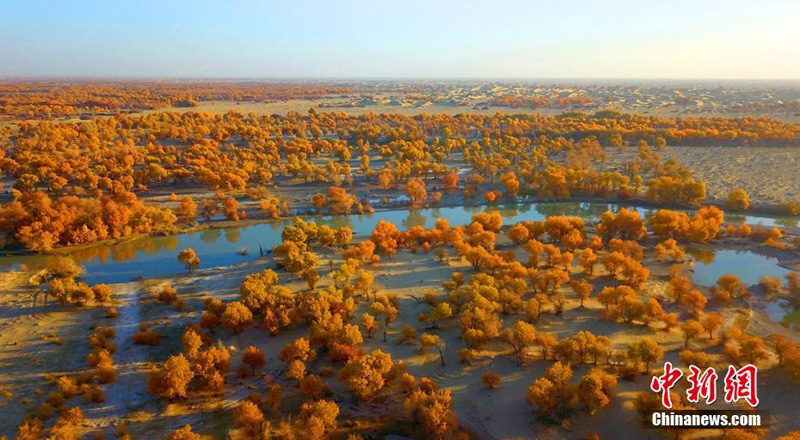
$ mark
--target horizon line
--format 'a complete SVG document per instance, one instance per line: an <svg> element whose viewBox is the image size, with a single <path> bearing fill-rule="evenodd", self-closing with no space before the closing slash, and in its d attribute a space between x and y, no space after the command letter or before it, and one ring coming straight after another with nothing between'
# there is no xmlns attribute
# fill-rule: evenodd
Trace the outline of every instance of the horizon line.
<svg viewBox="0 0 800 440"><path fill-rule="evenodd" d="M800 82L800 78L771 78L715 77L576 77L567 76L563 77L490 77L472 76L457 77L438 76L426 77L356 76L263 76L259 77L233 76L172 76L144 75L140 76L76 75L0 75L0 81L9 82L38 81L185 81L237 81L241 82L276 81L372 81L376 82L387 81L493 81L631 81L647 82L660 81L687 82L699 82L703 81L714 82L728 81L737 82Z"/></svg>

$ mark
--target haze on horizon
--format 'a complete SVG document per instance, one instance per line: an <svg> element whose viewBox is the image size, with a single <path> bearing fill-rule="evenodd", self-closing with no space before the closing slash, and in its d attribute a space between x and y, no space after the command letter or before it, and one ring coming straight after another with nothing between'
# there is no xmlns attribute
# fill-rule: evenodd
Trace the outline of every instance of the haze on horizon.
<svg viewBox="0 0 800 440"><path fill-rule="evenodd" d="M4 2L0 22L0 77L323 78L643 78L708 79L800 79L800 28L795 24L800 16L800 1L680 1L644 3L624 0L559 2L512 0L487 3L473 0L436 2L415 0L399 3L352 0L332 3L317 0L264 2L237 0L228 2L131 0L126 2L17 0Z"/></svg>

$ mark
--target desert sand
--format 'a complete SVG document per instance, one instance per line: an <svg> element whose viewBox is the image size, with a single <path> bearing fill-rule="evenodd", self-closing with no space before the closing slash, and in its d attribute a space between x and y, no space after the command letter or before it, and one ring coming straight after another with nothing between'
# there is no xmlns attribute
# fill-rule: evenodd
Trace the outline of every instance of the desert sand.
<svg viewBox="0 0 800 440"><path fill-rule="evenodd" d="M102 307L71 308L55 304L36 308L24 305L26 273L12 271L3 275L3 315L0 319L1 388L11 394L2 401L4 416L0 431L10 432L39 398L20 406L19 396L37 394L46 373L76 373L85 369L90 321L116 328L118 380L106 388L106 403L90 406L84 428L112 433L116 426L125 425L134 437L168 431L189 423L199 432L222 435L230 422L230 410L252 391L262 388L267 375L285 385L284 401L289 405L302 400L296 386L282 376L278 353L283 345L307 334L305 327L294 327L272 338L258 324L235 336L218 329L216 333L233 355L233 370L240 364L241 351L254 344L267 356L267 367L256 376L240 377L232 372L223 396L193 395L186 400L167 403L146 390L146 372L180 349L180 336L184 326L197 321L203 300L209 295L227 301L238 299L238 287L246 274L275 267L275 262L267 257L248 263L113 285L115 304L121 315L115 319L104 318ZM481 439L513 439L534 438L553 439L582 438L595 431L603 438L657 438L658 434L644 429L632 404L636 392L646 389L648 376L640 376L635 382L620 380L611 404L592 416L577 414L563 428L538 421L526 401L525 390L551 363L540 359L538 347L529 348L521 366L516 366L511 348L499 342L486 346L469 366L458 361L457 350L462 346L457 323L449 319L438 329L426 330L416 317L428 307L417 301L428 290L444 294L440 284L454 272L473 273L468 263L455 261L448 264L435 261L433 253L402 252L370 269L383 292L399 295L399 319L389 327L387 342L383 341L380 332L363 344L365 353L377 348L390 353L395 360L404 362L412 375L431 377L454 394L453 407L462 426ZM613 349L624 349L628 343L644 336L653 336L666 350L665 359L678 364L677 353L684 347L680 332L651 331L644 327L604 321L602 305L592 298L582 308L569 287L563 289L567 299L564 315L544 314L536 324L537 332L554 333L561 339L583 330L610 337ZM771 433L789 431L800 397L785 387L786 374L774 368L774 357L761 368L762 406L773 414ZM762 337L779 331L798 341L798 334L768 320L763 313L742 307L722 310L728 324L739 326ZM435 348L423 352L418 345L398 344L399 330L406 325L439 335L445 343L443 367ZM328 380L333 396L342 409L341 417L381 417L380 406L354 405L341 384L333 377ZM654 274L641 291L644 297L663 297L670 264L649 258L645 261ZM175 287L189 309L178 313L171 306L155 302L152 295L168 283ZM162 343L155 347L133 345L130 338L142 322L161 335ZM691 343L692 349L705 351L722 364L721 346L704 338ZM479 381L483 371L497 372L502 378L499 388L489 391ZM327 273L328 261L341 262L341 254L319 250L321 274ZM305 284L281 271L281 283L294 291L305 290ZM339 433L355 432L370 433L364 427L343 425ZM586 373L590 365L575 366L575 378ZM607 281L599 267L595 282L602 284ZM512 325L517 316L504 316L504 325ZM781 260L798 268L787 252ZM361 302L356 317L366 310L367 302ZM499 250L514 249L506 239ZM728 247L742 246L734 241L721 244ZM677 307L665 302L667 312ZM575 265L572 270L579 275L582 270ZM756 296L753 302L763 301L763 296ZM324 277L321 288L330 282ZM706 311L718 310L713 304Z"/></svg>

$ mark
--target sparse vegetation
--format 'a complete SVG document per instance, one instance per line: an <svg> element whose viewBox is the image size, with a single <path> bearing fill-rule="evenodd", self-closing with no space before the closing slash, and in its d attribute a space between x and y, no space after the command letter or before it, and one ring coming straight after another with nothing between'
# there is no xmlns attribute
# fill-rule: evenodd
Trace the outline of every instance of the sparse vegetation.
<svg viewBox="0 0 800 440"><path fill-rule="evenodd" d="M149 94L139 85L64 86L64 94L43 83L26 89L11 83L0 85L0 115L40 119L0 127L0 166L11 187L0 209L2 245L24 252L48 252L75 245L30 267L19 265L20 279L8 291L28 291L46 316L36 338L68 366L62 370L26 351L25 367L49 366L53 375L33 393L13 383L1 393L18 416L17 438L67 438L110 434L110 422L87 410L103 403L121 421L118 437L133 438L129 430L147 429L174 440L226 435L230 438L364 438L391 433L416 438L458 439L476 434L460 412L474 406L487 427L503 436L531 437L530 427L549 422L579 433L610 430L595 425L597 415L613 421L656 407L646 386L663 361L702 368L752 364L767 372L776 367L800 381L800 351L793 339L764 332L794 332L767 320L759 311L771 300L800 306L800 282L795 272L775 271L753 282L743 272L723 269L704 286L695 275L721 251L753 250L776 258L783 266L797 258L797 234L786 219L769 226L748 225L739 211L758 211L766 206L759 190L732 187L721 197L684 164L661 154L670 144L701 148L737 143L781 147L798 142L797 123L766 118L658 117L598 110L587 94L490 98L491 106L593 110L558 114L356 115L318 110L271 115L232 111L221 114L164 109L170 105L201 106L209 100L330 99L330 93L354 94L355 86L153 85ZM128 400L143 407L148 398L176 413L220 413L212 434L204 424L186 425L186 418L125 414ZM176 270L164 275L140 273L95 278L98 266L139 260L143 254ZM155 108L152 112L115 114L77 122L48 120L52 117L123 109L112 91L132 109ZM510 404L530 405L531 419L510 427L498 426ZM564 204L516 205L521 196L538 201L570 200ZM403 220L375 208L409 208ZM166 236L127 242L120 239L158 233ZM645 436L638 426L625 428L630 436ZM244 226L269 220L253 233ZM226 241L225 253L208 246ZM785 410L764 398L771 411ZM186 228L197 236L174 236ZM439 99L420 91L419 100Z"/></svg>

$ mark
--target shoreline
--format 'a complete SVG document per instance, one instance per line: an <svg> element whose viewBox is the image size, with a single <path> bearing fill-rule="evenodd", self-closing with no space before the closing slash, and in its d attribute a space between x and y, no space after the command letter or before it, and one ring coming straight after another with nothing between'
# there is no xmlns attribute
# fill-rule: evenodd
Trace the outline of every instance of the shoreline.
<svg viewBox="0 0 800 440"><path fill-rule="evenodd" d="M55 247L47 252L39 252L24 250L0 251L0 258L36 255L62 255L77 251L104 246L112 246L150 237L181 235L212 229L225 229L237 227L246 227L280 221L288 221L297 217L304 219L323 216L352 215L369 215L356 213L345 214L321 213L309 213L313 208L299 208L296 214L276 219L266 218L252 218L236 221L226 219L184 222L178 223L174 229L146 234L136 234L121 238L103 240L89 243ZM587 197L547 199L522 199L518 198L517 202L507 202L507 204L586 203L627 205L628 204L647 209L693 210L708 206L719 206L728 214L760 217L789 218L800 218L786 215L779 206L769 205L756 205L746 211L725 210L723 200L709 200L698 206L686 204L667 204L655 202L641 197L632 197L627 199L615 198ZM434 206L430 204L416 207L406 203L388 204L375 209L372 214L391 211L465 207L483 208L498 205L485 202L466 204L457 200L445 199Z"/></svg>

